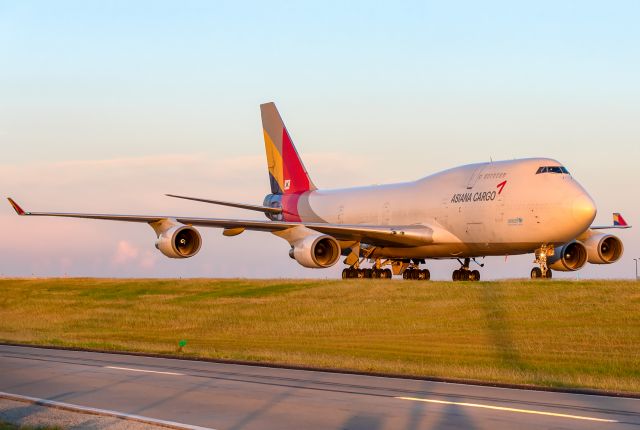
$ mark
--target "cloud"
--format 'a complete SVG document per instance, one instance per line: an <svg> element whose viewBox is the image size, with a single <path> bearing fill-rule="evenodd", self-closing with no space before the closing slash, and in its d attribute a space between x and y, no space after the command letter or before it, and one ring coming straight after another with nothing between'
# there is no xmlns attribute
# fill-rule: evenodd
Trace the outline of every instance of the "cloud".
<svg viewBox="0 0 640 430"><path fill-rule="evenodd" d="M111 262L115 265L123 265L128 264L137 259L139 255L139 249L129 242L124 240L118 242L116 250Z"/></svg>
<svg viewBox="0 0 640 430"><path fill-rule="evenodd" d="M116 249L111 260L112 265L119 267L126 266L135 267L147 270L154 268L158 257L157 253L147 250L142 251L135 245L129 241L125 240L120 240L117 244Z"/></svg>

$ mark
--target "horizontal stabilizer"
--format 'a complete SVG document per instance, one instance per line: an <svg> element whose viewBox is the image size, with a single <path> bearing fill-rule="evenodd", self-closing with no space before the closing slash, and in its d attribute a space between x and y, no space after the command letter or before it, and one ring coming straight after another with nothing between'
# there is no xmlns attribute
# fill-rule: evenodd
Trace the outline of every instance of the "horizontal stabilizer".
<svg viewBox="0 0 640 430"><path fill-rule="evenodd" d="M593 230L606 229L624 229L631 228L631 226L627 224L626 220L624 219L620 213L613 213L613 225L607 226L593 226L589 227Z"/></svg>
<svg viewBox="0 0 640 430"><path fill-rule="evenodd" d="M282 209L264 206L230 202L214 200L183 196L170 194L166 194L166 196L188 200L197 201L206 203L219 205L239 208L243 209L256 211L273 214L278 214L282 213Z"/></svg>

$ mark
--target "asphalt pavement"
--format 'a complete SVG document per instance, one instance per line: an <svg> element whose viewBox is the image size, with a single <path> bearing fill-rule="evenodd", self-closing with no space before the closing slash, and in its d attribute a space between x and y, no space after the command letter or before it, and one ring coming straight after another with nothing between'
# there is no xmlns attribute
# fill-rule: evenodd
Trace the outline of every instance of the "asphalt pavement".
<svg viewBox="0 0 640 430"><path fill-rule="evenodd" d="M220 430L263 429L412 429L605 429L640 428L640 399L502 388L462 384L302 370L117 354L0 345L0 391L13 394Z"/></svg>

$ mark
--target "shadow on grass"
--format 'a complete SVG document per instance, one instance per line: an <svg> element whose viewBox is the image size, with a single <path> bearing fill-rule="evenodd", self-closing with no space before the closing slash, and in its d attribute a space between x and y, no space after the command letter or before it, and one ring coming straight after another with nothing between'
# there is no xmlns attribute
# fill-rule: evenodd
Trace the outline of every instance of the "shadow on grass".
<svg viewBox="0 0 640 430"><path fill-rule="evenodd" d="M506 368L529 373L531 375L535 375L536 370L540 370L527 363L521 356L512 338L512 331L507 313L503 305L503 295L500 287L492 285L484 285L481 290L481 303L484 310L487 321L488 333L493 345L497 351L498 357L500 361ZM566 386L566 382L559 380L550 378L550 375L546 375L543 380L536 378L530 381L525 380L527 376L523 374L520 383L531 383L549 386ZM527 314L521 314L517 318L527 318Z"/></svg>
<svg viewBox="0 0 640 430"><path fill-rule="evenodd" d="M487 322L488 332L491 341L497 352L499 360L512 369L525 370L529 367L521 358L513 341L506 312L502 303L503 299L500 288L492 285L485 285L481 287L481 304L484 310Z"/></svg>

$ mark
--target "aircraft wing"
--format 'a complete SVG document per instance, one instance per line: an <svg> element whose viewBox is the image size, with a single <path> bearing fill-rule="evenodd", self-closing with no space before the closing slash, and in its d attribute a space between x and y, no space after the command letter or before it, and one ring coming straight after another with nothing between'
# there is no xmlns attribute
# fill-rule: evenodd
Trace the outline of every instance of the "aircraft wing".
<svg viewBox="0 0 640 430"><path fill-rule="evenodd" d="M9 198L9 201L19 216L46 216L117 221L147 223L151 224L164 220L174 220L185 225L220 228L225 229L262 231L269 232L279 232L296 227L302 226L320 233L327 234L344 241L358 241L377 246L409 247L427 245L434 242L434 228L426 225L389 226L385 225L346 225L340 224L250 220L153 215L92 214L84 213L38 212L31 212L23 210L13 199Z"/></svg>
<svg viewBox="0 0 640 430"><path fill-rule="evenodd" d="M240 203L231 202L216 200L207 199L192 197L170 194L165 194L166 196L176 198L201 202L212 204L220 205L239 208L243 209L263 212L265 213L278 214L282 213L282 209L280 208L267 207L265 206Z"/></svg>

